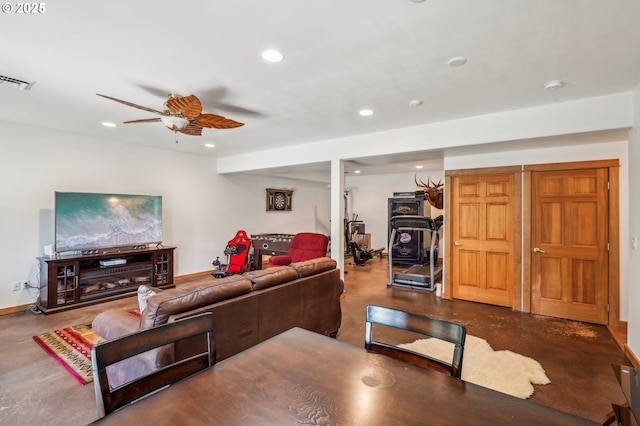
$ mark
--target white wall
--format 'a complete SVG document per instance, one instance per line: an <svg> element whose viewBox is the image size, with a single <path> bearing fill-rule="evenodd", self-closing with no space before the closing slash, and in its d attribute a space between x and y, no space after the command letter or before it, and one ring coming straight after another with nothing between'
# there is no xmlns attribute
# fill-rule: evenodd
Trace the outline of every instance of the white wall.
<svg viewBox="0 0 640 426"><path fill-rule="evenodd" d="M165 244L176 246L175 275L182 275L211 269L211 262L217 256L222 257L227 242L239 228L251 233L266 232L292 233L309 230L328 233L330 212L329 191L326 186L282 180L250 177L239 175L233 177L217 175L215 162L212 158L97 139L92 139L69 133L56 132L20 125L0 123L3 149L0 158L1 205L0 212L0 309L35 302L36 291L12 291L11 284L16 281L27 280L38 283L38 263L35 257L43 255L43 246L54 241L53 223L54 191L105 192L163 195L163 231ZM295 188L293 211L285 213L265 213L265 191L267 187Z"/></svg>
<svg viewBox="0 0 640 426"><path fill-rule="evenodd" d="M294 234L298 232L316 232L330 235L330 189L326 184L278 178L259 177L245 174L236 175L220 175L220 185L230 185L236 188L228 198L218 200L221 204L226 204L230 214L242 213L244 219L244 228L249 234L270 233L283 233ZM293 189L292 212L266 212L266 188L287 189ZM221 223L217 226L223 228L225 224ZM226 240L231 239L232 235Z"/></svg>
<svg viewBox="0 0 640 426"><path fill-rule="evenodd" d="M415 173L398 173L367 176L354 175L346 177L346 186L349 190L348 205L348 211L350 219L354 213L358 215L358 219L365 222L365 232L371 233L371 247L375 249L383 247L387 250L388 242L388 199L393 197L394 192L412 192L418 190L414 182ZM426 182L428 177L437 182L440 178L444 183L443 170L429 171L423 170L418 173L418 178ZM435 217L444 213L440 210L432 207L425 200L425 216Z"/></svg>
<svg viewBox="0 0 640 426"><path fill-rule="evenodd" d="M220 173L233 173L296 164L303 164L331 161L333 165L341 160L361 157L365 153L369 156L397 153L444 152L445 159L451 160L445 166L445 170L466 167L486 167L491 165L508 164L521 157L520 163L565 161L562 156L566 154L566 161L589 159L614 158L614 154L606 145L598 153L589 153L589 147L584 152L584 158L579 158L582 152L574 146L558 151L546 151L549 147L544 141L584 133L586 140L599 133L631 128L638 125L638 96L637 91L617 94L471 117L373 133L353 136L278 149L272 149L218 159L218 169ZM634 296L627 294L630 280L639 278L639 271L634 270L636 275L625 275L625 271L629 271L628 257L621 253L621 315L624 320L629 311L640 299L640 292ZM496 146L511 141L532 143L530 153L539 152L539 156L528 158L522 152L514 158L512 154L496 151ZM628 241L628 211L628 204L621 205L621 241ZM462 149L481 154L457 159L451 158ZM330 234L333 240L342 239L338 227ZM341 213L336 210L336 214L332 214L332 221L342 222ZM621 180L621 195L629 192ZM621 170L621 179L626 179L627 168ZM357 211L365 220L369 212ZM482 150L492 150L491 154L482 155ZM544 147L536 147L535 141L541 141ZM635 341L640 345L640 329ZM332 197L333 204L341 200ZM625 151L620 158L628 156ZM634 178L636 187L640 182Z"/></svg>
<svg viewBox="0 0 640 426"><path fill-rule="evenodd" d="M277 149L272 149L222 158L218 159L218 172L229 173L283 166L362 157L364 152L368 156L383 155L404 152L417 152L487 144L505 141L512 141L615 129L630 128L633 124L633 99L631 93L626 92L617 94L515 110L458 119L329 140Z"/></svg>
<svg viewBox="0 0 640 426"><path fill-rule="evenodd" d="M620 251L621 265L626 265L629 258L629 211L640 211L629 208L629 188L627 184L629 176L628 144L627 140L613 139L607 142L559 147L548 147L554 145L554 138L545 138L544 144L536 142L546 147L540 148L469 155L447 156L444 159L445 170L506 166L609 159L620 159L620 238L621 244ZM350 190L349 201L349 213L357 213L366 225L366 231L372 234L372 248L386 247L387 221L387 199L393 196L393 192L415 191L414 173L368 176L347 176L347 186ZM629 291L629 272L624 266L621 270L620 284L621 304L621 319L626 320L629 315L629 307L626 302L630 296ZM421 171L418 175L424 182L428 176L437 181L443 176L443 171ZM441 213L434 208L431 213L432 218ZM564 144L567 138L562 137Z"/></svg>
<svg viewBox="0 0 640 426"><path fill-rule="evenodd" d="M628 240L629 230L629 186L627 185L629 173L628 144L627 140L612 140L605 143L592 143L583 145L561 146L553 148L543 148L474 155L447 157L444 162L445 169L449 170L484 167L492 167L549 163L614 159L620 159L620 189L619 193L620 201L620 256L621 264L625 264L629 254ZM621 268L620 285L620 297L622 302L620 308L620 320L627 320L629 309L627 304L629 285L629 276L626 268ZM553 141L552 137L545 141ZM523 247L523 253L528 252Z"/></svg>
<svg viewBox="0 0 640 426"><path fill-rule="evenodd" d="M638 307L640 303L640 241L636 249L631 249L631 237L640 240L640 84L634 91L634 127L630 132L629 143L629 162L631 166L629 172L629 233L621 239L621 245L628 248L627 255L621 263L622 267L627 266L629 280L628 297L628 328L627 341L629 346L636 356L640 357L640 311Z"/></svg>
<svg viewBox="0 0 640 426"><path fill-rule="evenodd" d="M60 190L104 191L161 194L164 198L165 228L166 243L178 246L176 268L177 275L208 269L213 258L220 254L237 229L246 228L250 232L295 232L294 227L322 229L329 223L329 192L324 188L302 183L273 181L245 176L217 175L213 161L208 158L126 145L104 140L91 140L71 134L46 131L34 128L0 123L3 151L0 157L1 200L0 219L0 308L19 305L34 301L25 291L11 292L11 282L34 277L35 257L42 253L42 246L53 240L53 191ZM463 157L446 156L445 169L613 158L621 159L621 198L627 194L628 202L621 200L621 229L628 223L625 231L621 230L621 267L625 296L621 300L622 311L628 315L628 343L635 354L640 354L640 283L640 254L630 248L630 234L640 238L640 135L640 85L634 92L463 119L346 138L282 150L273 150L217 160L218 171L229 173L282 165L333 160L337 158L358 158L364 151L369 155L437 149L530 138L538 138L635 126L631 132L627 150L618 142L590 146L501 153ZM376 192L387 178L349 179L349 185L358 188L350 210L359 214L374 235L374 245L387 245L378 235L387 233L377 230L387 211L386 204L367 206L362 194ZM294 194L294 210L287 219L264 212L264 188L282 185L289 188L299 186ZM305 198L314 202L314 219L309 221L309 207L303 207Z"/></svg>

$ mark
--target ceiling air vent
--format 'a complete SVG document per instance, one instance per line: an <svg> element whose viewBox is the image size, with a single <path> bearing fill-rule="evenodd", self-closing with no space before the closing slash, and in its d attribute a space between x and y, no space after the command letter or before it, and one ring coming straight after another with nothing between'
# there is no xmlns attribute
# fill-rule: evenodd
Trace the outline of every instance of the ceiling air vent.
<svg viewBox="0 0 640 426"><path fill-rule="evenodd" d="M35 83L36 82L31 82L31 83L13 78L1 75L0 76L0 84L5 83L12 85L17 88L23 90L29 90Z"/></svg>

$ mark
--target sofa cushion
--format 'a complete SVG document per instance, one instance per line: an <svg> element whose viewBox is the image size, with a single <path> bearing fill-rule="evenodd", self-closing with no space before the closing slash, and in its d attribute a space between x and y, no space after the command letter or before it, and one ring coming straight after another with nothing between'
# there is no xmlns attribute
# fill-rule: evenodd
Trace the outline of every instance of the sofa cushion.
<svg viewBox="0 0 640 426"><path fill-rule="evenodd" d="M243 276L251 280L253 290L258 290L270 287L287 282L296 280L298 277L298 272L294 269L288 266L283 266L279 267L275 267L261 270L256 270L245 273Z"/></svg>
<svg viewBox="0 0 640 426"><path fill-rule="evenodd" d="M338 263L333 259L328 257L323 257L300 262L293 263L289 266L297 271L299 277L301 278L317 274L324 271L335 269Z"/></svg>
<svg viewBox="0 0 640 426"><path fill-rule="evenodd" d="M141 313L140 328L145 329L166 323L170 315L191 310L248 293L252 291L251 280L239 275L234 275L220 279L212 278L204 282L194 283L161 292L148 298L146 309Z"/></svg>
<svg viewBox="0 0 640 426"><path fill-rule="evenodd" d="M137 295L138 293L139 312L143 312L146 307L148 298L158 293L160 289L156 289L145 285L142 285L138 287Z"/></svg>

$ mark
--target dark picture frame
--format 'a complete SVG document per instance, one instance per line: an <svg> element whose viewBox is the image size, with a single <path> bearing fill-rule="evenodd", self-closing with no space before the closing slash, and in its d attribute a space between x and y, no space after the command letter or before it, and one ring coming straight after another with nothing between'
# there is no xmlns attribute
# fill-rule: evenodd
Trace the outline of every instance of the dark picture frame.
<svg viewBox="0 0 640 426"><path fill-rule="evenodd" d="M293 190L268 188L266 190L266 211L292 211L292 198Z"/></svg>

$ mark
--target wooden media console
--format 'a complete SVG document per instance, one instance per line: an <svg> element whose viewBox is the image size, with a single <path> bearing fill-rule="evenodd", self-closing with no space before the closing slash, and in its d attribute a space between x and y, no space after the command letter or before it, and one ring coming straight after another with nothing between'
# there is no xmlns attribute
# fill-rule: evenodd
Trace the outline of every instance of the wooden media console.
<svg viewBox="0 0 640 426"><path fill-rule="evenodd" d="M129 248L82 255L60 255L56 257L40 257L40 298L37 304L39 310L45 313L51 313L130 296L136 294L139 285L162 288L174 288L173 257L174 247L160 247L137 249Z"/></svg>

